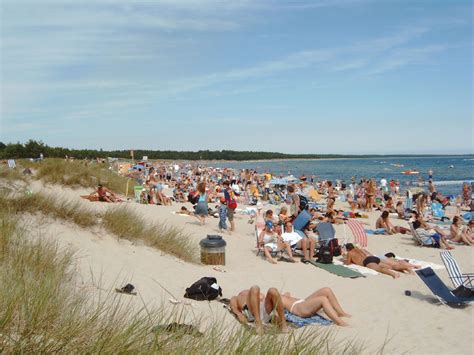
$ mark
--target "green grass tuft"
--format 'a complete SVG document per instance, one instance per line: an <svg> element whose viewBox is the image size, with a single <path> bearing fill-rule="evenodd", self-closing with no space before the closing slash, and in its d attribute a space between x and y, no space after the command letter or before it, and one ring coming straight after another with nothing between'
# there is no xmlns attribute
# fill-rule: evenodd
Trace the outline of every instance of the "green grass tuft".
<svg viewBox="0 0 474 355"><path fill-rule="evenodd" d="M133 241L142 241L147 245L158 249L164 252L175 256L187 262L197 262L196 247L191 243L191 239L179 229L171 226L146 222L142 217L126 207L121 206L108 209L103 216L103 225L107 230L121 238Z"/></svg>

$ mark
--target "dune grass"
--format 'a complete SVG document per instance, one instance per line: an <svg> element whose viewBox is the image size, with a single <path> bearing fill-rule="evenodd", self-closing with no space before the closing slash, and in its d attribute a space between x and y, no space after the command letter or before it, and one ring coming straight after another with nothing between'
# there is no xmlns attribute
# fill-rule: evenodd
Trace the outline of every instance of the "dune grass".
<svg viewBox="0 0 474 355"><path fill-rule="evenodd" d="M127 193L127 183L129 179L119 175L109 169L109 165L95 162L96 161L67 161L63 159L49 158L39 162L33 163L27 160L19 160L18 164L23 167L29 167L36 171L34 178L44 181L45 183L58 184L71 187L77 187L96 188L98 184L103 184L113 191L123 195ZM133 182L129 182L128 196L133 196Z"/></svg>
<svg viewBox="0 0 474 355"><path fill-rule="evenodd" d="M80 201L76 201L64 199L58 199L53 196L39 193L27 193L27 190L13 191L5 188L0 191L0 204L5 206L12 212L16 214L27 213L40 213L52 217L68 221L83 227L90 227L98 224L98 219L95 213L81 206Z"/></svg>
<svg viewBox="0 0 474 355"><path fill-rule="evenodd" d="M121 238L127 239L133 241L141 241L147 245L158 249L164 252L175 256L185 261L196 263L197 259L196 246L191 243L191 239L176 227L147 222L140 216L127 207L119 206L120 207L109 208L102 217L103 226L110 232Z"/></svg>
<svg viewBox="0 0 474 355"><path fill-rule="evenodd" d="M150 223L127 207L111 207L103 213L94 212L83 206L80 201L69 200L64 198L58 199L51 195L39 193L26 193L26 190L14 191L3 187L0 191L0 204L4 206L13 214L29 213L33 214L37 213L69 222L84 228L99 226L121 239L125 239L135 242L141 242L148 246L152 247L177 257L187 262L198 263L196 247L192 242L190 237L181 230L175 227L156 223Z"/></svg>
<svg viewBox="0 0 474 355"><path fill-rule="evenodd" d="M199 328L200 318L192 323L205 335L199 336L187 334L184 329L170 332L163 327L156 329L156 325L165 325L171 322L182 322L182 311L167 312L163 309L154 309L131 307L129 298L112 292L100 297L82 291L75 283L74 270L74 254L67 250L60 250L56 244L27 234L32 232L22 228L18 220L5 205L0 205L0 309L0 349L2 353L144 353L182 354L186 353L203 354L276 354L361 353L362 347L351 342L335 342L330 330L308 330L300 333L283 336L271 331L268 335L258 336L237 324L226 329L222 329L223 319L212 319L207 329Z"/></svg>

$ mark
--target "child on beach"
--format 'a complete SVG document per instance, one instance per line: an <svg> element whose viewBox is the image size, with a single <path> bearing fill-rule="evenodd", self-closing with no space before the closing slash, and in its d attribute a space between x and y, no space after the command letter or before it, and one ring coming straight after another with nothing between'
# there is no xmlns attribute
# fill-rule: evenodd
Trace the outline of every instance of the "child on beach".
<svg viewBox="0 0 474 355"><path fill-rule="evenodd" d="M227 226L226 222L227 216L227 210L226 199L223 197L222 196L220 200L219 213L219 223L218 225L219 231L227 230Z"/></svg>

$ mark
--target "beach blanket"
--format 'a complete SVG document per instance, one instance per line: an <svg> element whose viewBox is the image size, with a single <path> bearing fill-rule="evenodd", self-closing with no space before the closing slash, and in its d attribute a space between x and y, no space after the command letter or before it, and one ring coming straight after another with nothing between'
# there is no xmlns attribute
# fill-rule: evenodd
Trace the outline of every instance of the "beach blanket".
<svg viewBox="0 0 474 355"><path fill-rule="evenodd" d="M295 326L299 328L302 327L309 325L314 325L314 324L326 326L331 325L333 322L329 320L318 314L315 315L311 317L303 318L295 315L295 314L288 312L290 311L284 310L286 321L290 322L291 323Z"/></svg>
<svg viewBox="0 0 474 355"><path fill-rule="evenodd" d="M342 265L330 264L326 264L320 263L313 261L309 261L309 263L317 267L336 275L339 276L347 278L352 278L365 277L364 275L359 272L350 269Z"/></svg>
<svg viewBox="0 0 474 355"><path fill-rule="evenodd" d="M356 272L360 273L365 276L374 276L379 274L378 272L372 269L354 264L346 265L341 261L339 260L333 260L333 263L336 265L340 265L345 267Z"/></svg>
<svg viewBox="0 0 474 355"><path fill-rule="evenodd" d="M366 229L365 232L369 235L385 235L385 230L384 228L381 228L377 229L373 229L375 230L370 229Z"/></svg>
<svg viewBox="0 0 474 355"><path fill-rule="evenodd" d="M397 260L403 260L407 261L412 264L421 266L421 268L425 268L430 267L435 270L445 269L446 268L442 265L424 261L415 259L400 257L396 257Z"/></svg>
<svg viewBox="0 0 474 355"><path fill-rule="evenodd" d="M82 198L88 200L92 202L97 202L99 201L99 197L98 196L82 195L83 196L79 196Z"/></svg>

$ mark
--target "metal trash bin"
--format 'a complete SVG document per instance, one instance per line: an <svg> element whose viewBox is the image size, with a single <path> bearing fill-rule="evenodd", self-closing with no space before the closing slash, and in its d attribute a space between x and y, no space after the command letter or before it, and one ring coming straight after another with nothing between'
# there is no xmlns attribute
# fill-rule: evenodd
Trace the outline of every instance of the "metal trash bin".
<svg viewBox="0 0 474 355"><path fill-rule="evenodd" d="M217 235L206 235L208 236L200 241L201 253L201 263L208 265L225 265L225 250L226 242L221 236Z"/></svg>

